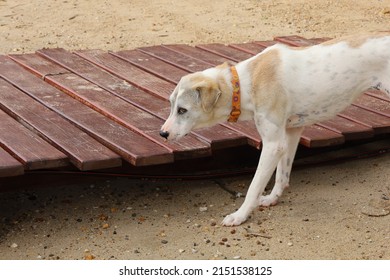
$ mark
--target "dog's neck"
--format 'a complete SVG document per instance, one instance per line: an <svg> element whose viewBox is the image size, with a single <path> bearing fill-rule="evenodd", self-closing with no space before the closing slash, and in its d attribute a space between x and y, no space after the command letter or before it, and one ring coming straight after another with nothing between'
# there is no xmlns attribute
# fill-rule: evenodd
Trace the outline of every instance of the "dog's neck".
<svg viewBox="0 0 390 280"><path fill-rule="evenodd" d="M255 109L254 102L252 99L251 90L252 92L252 85L251 76L248 70L248 65L250 61L246 60L239 63L235 66L240 80L241 105L241 113L240 120L253 120L253 117Z"/></svg>
<svg viewBox="0 0 390 280"><path fill-rule="evenodd" d="M231 66L230 69L231 74L232 78L231 77L232 93L232 110L228 119L229 122L237 122L237 121L241 114L241 103L240 82L238 74L235 66Z"/></svg>
<svg viewBox="0 0 390 280"><path fill-rule="evenodd" d="M217 81L222 94L218 101L219 105L217 109L219 111L215 114L222 117L220 121L225 121L229 119L231 115L233 108L233 95L232 74L230 66L225 65L205 70L204 72L207 76L212 78ZM245 61L235 65L239 81L240 87L240 98L241 100L240 113L238 121L252 120L254 112L254 106L250 94L251 85L250 76L246 70Z"/></svg>

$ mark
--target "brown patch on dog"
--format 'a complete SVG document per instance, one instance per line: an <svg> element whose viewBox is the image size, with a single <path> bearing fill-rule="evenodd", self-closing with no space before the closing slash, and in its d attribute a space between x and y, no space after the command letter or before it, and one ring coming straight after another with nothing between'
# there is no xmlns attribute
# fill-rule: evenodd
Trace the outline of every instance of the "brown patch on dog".
<svg viewBox="0 0 390 280"><path fill-rule="evenodd" d="M221 64L216 66L215 68L220 69L230 68L231 66L235 66L231 63L229 62L225 62Z"/></svg>
<svg viewBox="0 0 390 280"><path fill-rule="evenodd" d="M285 93L279 81L278 73L280 74L279 66L281 65L281 58L278 50L274 49L261 54L250 63L249 67L252 74L252 90L251 94L257 108L265 108L263 109L259 109L270 113L270 115L274 121L282 125L281 123L285 118L285 109L287 102Z"/></svg>

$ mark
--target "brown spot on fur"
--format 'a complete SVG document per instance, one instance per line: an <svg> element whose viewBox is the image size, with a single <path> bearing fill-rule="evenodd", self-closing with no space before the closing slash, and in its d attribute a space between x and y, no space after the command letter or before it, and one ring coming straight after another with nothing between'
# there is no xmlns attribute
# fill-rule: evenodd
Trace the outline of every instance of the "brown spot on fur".
<svg viewBox="0 0 390 280"><path fill-rule="evenodd" d="M215 68L220 69L230 68L231 66L235 66L231 63L229 62L223 62L225 63L216 66Z"/></svg>
<svg viewBox="0 0 390 280"><path fill-rule="evenodd" d="M281 58L278 50L274 49L261 54L250 63L249 67L252 74L252 97L256 105L256 108L266 108L264 109L259 109L266 112L270 112L272 119L282 125L280 122L285 119L284 114L287 101L286 98L285 93L279 81L280 69L278 69L281 64Z"/></svg>

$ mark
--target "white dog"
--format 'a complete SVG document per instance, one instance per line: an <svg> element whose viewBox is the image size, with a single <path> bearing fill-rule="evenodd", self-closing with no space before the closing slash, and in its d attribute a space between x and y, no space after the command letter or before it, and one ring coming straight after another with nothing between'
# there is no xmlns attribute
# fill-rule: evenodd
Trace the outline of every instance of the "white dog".
<svg viewBox="0 0 390 280"><path fill-rule="evenodd" d="M170 98L171 106L170 116L162 127L160 134L169 140L175 140L189 133L193 129L210 126L229 119L230 121L254 119L263 144L261 155L258 167L243 204L236 212L225 217L222 224L228 226L238 225L244 222L253 209L260 205L265 206L275 205L283 190L288 186L291 168L303 127L331 118L348 106L363 92L372 87L382 90L390 96L390 33L378 33L367 35L352 36L326 42L322 44L309 47L295 48L280 44L272 46L255 56L239 63L234 68L224 65L187 75L181 79ZM268 196L261 196L273 173L277 167L274 189Z"/></svg>

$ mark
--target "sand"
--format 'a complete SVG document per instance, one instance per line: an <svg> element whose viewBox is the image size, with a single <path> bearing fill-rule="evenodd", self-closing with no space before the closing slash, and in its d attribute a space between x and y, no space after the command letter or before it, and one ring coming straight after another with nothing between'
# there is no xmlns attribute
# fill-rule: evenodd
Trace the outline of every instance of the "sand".
<svg viewBox="0 0 390 280"><path fill-rule="evenodd" d="M276 207L257 209L245 224L232 228L219 226L222 217L239 207L244 198L235 198L213 180L181 181L139 180L121 178L95 178L75 184L60 183L49 188L30 188L27 182L24 189L0 193L0 259L390 259L390 154L337 164L330 164L293 170L291 185ZM131 49L143 46L173 43L195 44L216 42L220 43L245 42L270 39L278 35L300 35L306 37L335 37L358 32L390 29L390 1L323 1L318 0L276 1L206 1L202 0L172 1L128 1L120 0L79 1L73 0L51 1L1 0L0 5L0 53L28 53L43 48L61 47L69 50L97 48L107 50ZM245 193L251 179L251 175L219 179L228 189Z"/></svg>

